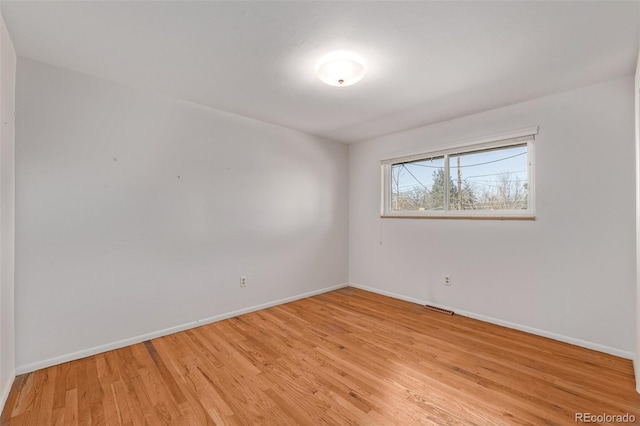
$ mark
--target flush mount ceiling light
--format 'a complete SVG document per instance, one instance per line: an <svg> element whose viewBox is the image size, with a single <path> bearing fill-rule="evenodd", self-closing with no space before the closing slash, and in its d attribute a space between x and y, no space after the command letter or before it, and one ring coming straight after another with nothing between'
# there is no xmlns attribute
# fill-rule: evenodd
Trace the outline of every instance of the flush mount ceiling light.
<svg viewBox="0 0 640 426"><path fill-rule="evenodd" d="M316 72L319 78L325 83L332 86L341 87L351 86L361 80L365 72L365 67L361 58L353 53L344 51L337 51L324 56L318 63L316 67Z"/></svg>

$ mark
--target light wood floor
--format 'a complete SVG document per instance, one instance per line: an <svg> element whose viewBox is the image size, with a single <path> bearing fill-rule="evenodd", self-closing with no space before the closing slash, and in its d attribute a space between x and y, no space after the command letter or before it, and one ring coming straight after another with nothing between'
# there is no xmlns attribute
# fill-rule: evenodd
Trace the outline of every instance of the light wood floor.
<svg viewBox="0 0 640 426"><path fill-rule="evenodd" d="M260 425L264 424L401 425L426 424L574 424L574 412L618 414L630 413L640 420L640 395L635 393L632 366L630 361L470 319L431 312L417 305L350 288L340 290L260 311L17 377L2 415L3 425L178 424L189 425L226 424Z"/></svg>

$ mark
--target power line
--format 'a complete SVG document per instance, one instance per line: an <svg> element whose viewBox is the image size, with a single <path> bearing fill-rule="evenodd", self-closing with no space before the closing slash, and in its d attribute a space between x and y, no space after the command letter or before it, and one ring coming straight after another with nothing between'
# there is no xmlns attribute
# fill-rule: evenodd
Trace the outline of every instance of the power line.
<svg viewBox="0 0 640 426"><path fill-rule="evenodd" d="M517 183L524 184L528 183L527 181L517 180L496 181L494 180L475 180L469 183L472 184L485 184L502 185L506 183Z"/></svg>
<svg viewBox="0 0 640 426"><path fill-rule="evenodd" d="M500 182L484 183L478 182L474 182L473 185L476 186L487 186L493 188L501 188L505 186ZM516 183L515 181L509 181L511 182L506 182L510 185ZM527 183L525 181L523 184L524 187L524 183Z"/></svg>
<svg viewBox="0 0 640 426"><path fill-rule="evenodd" d="M474 164L466 165L459 166L463 168L467 167L471 167L489 164L502 161L520 156L528 154L526 151L521 153L494 160ZM424 164L420 164L414 160L413 162L401 163L394 164L394 166L401 165L406 168L406 164L417 166L438 169L444 169L444 165L440 166L433 166ZM423 161L425 160L420 160Z"/></svg>
<svg viewBox="0 0 640 426"><path fill-rule="evenodd" d="M410 184L406 185L403 185L398 187L399 190L413 189L418 188L419 185L415 184Z"/></svg>
<svg viewBox="0 0 640 426"><path fill-rule="evenodd" d="M481 175L474 175L465 177L465 179L469 179L479 177L495 176L500 175L502 175L506 173L504 172L500 172L502 173L485 174ZM514 173L512 174L518 173L522 173L527 172L527 170L524 170L520 171L511 171L505 172L508 173Z"/></svg>
<svg viewBox="0 0 640 426"><path fill-rule="evenodd" d="M463 177L463 181L466 183L468 179L472 179L470 183L475 184L492 183L498 185L504 183L517 183L515 182L523 183L527 183L527 179L521 180L512 180L510 179L505 181L491 180L473 180L473 178L477 178L482 177L503 175L505 173L495 173L493 174L475 175L473 176ZM413 189L418 185L414 184L406 184L398 187L398 189L403 190L409 188ZM425 185L421 182L412 174L407 170L412 176L414 180L418 181L418 184L426 188ZM525 170L523 171L513 171L508 173L521 173L528 172Z"/></svg>
<svg viewBox="0 0 640 426"><path fill-rule="evenodd" d="M402 166L406 168L406 165L408 165L424 167L436 169L444 169L444 164L441 166L432 166L424 164L418 164L418 162L408 162L406 163L398 163L393 165L396 166ZM425 161L423 160L418 160L421 161Z"/></svg>
<svg viewBox="0 0 640 426"><path fill-rule="evenodd" d="M408 169L403 163L402 165L407 172L429 193L431 193L431 191L412 173Z"/></svg>

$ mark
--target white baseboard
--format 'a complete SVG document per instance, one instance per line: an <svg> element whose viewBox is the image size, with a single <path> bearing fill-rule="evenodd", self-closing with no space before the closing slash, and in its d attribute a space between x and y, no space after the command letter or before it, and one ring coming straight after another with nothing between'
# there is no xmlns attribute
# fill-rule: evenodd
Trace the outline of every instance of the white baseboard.
<svg viewBox="0 0 640 426"><path fill-rule="evenodd" d="M582 347L613 355L627 359L634 360L634 353L632 352L595 343L527 326L471 312L458 309L451 307L390 292L350 282L350 286L356 288L398 299L423 305L430 305L445 309L454 311L455 314L510 328L545 337ZM640 386L637 380L638 392L640 392ZM636 369L636 377L640 377Z"/></svg>
<svg viewBox="0 0 640 426"><path fill-rule="evenodd" d="M3 387L2 389L2 393L0 395L0 413L3 411L12 386L16 376L15 371L13 371L10 377L11 377Z"/></svg>
<svg viewBox="0 0 640 426"><path fill-rule="evenodd" d="M141 335L98 346L85 349L71 353L16 367L16 375L28 373L41 369L105 352L143 342L152 339L172 334L189 329L260 310L313 296L349 286L348 282L341 284L293 296L256 305L238 310L217 315L199 320Z"/></svg>

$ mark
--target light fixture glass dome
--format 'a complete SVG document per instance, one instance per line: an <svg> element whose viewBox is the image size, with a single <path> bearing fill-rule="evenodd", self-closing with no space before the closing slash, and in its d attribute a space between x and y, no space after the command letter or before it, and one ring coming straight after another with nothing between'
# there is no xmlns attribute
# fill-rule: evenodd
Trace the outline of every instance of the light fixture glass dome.
<svg viewBox="0 0 640 426"><path fill-rule="evenodd" d="M325 83L332 86L341 87L349 86L355 84L363 78L365 71L365 67L362 60L356 55L350 52L342 51L334 52L327 55L320 60L316 68L316 72L319 78Z"/></svg>

